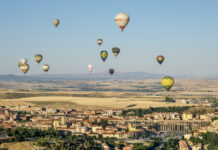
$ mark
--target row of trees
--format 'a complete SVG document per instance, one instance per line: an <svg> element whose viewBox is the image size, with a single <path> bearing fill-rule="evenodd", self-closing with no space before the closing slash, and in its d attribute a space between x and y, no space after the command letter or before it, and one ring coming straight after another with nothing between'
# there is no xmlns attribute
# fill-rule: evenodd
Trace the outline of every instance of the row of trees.
<svg viewBox="0 0 218 150"><path fill-rule="evenodd" d="M55 138L64 136L60 133L61 132L55 130L51 128L47 130L31 129L24 128L20 127L16 128L8 128L6 129L0 128L1 133L2 132L6 132L8 136L14 137L12 140L11 138L9 142L15 141L18 142L24 141L31 138L48 137Z"/></svg>
<svg viewBox="0 0 218 150"><path fill-rule="evenodd" d="M1 133L2 132L6 132L9 136L15 137L14 138L4 142L13 142L32 141L34 145L40 147L44 147L45 149L60 150L78 150L82 149L95 150L102 150L103 148L103 143L104 143L110 147L113 148L117 147L117 148L121 149L126 145L129 143L124 143L119 141L115 138L106 138L91 136L87 136L86 134L82 135L77 135L79 136L68 134L64 134L60 131L55 130L51 128L47 130L32 129L28 129L20 127L18 128L12 128L6 129L0 128ZM145 146L142 144L134 144L134 149L142 149L140 148L147 150L151 149L159 145L160 144L160 140L152 140L152 141L149 146ZM1 144L3 141L0 141ZM104 122L103 120L102 123Z"/></svg>
<svg viewBox="0 0 218 150"><path fill-rule="evenodd" d="M191 107L189 106L184 106L182 107L159 107L155 108L151 107L148 109L133 109L123 110L122 113L123 116L128 116L126 115L130 112L134 112L134 114L140 117L141 117L146 114L151 114L156 112L160 113L169 112L176 112L180 114L185 111L189 109Z"/></svg>
<svg viewBox="0 0 218 150"><path fill-rule="evenodd" d="M120 142L115 138L100 138L85 136L74 136L70 137L72 138L68 137L64 140L59 140L54 142L54 139L49 139L41 138L37 140L34 144L34 145L42 147L45 147L46 149L59 150L80 150L84 149L89 150L103 150L103 143L107 144L109 147L114 149L116 146L118 149L122 149L125 145L129 144L127 143ZM160 139L158 140L156 139L152 141L151 142L150 144L146 146L142 143L134 144L132 145L134 149L135 150L152 150L156 147L160 145Z"/></svg>

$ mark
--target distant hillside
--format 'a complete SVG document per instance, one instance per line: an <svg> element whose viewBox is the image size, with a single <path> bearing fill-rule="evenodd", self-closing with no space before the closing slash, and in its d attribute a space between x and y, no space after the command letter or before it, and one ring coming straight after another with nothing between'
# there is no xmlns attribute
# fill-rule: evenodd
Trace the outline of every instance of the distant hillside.
<svg viewBox="0 0 218 150"><path fill-rule="evenodd" d="M103 80L132 80L151 79L155 79L163 77L165 75L156 74L141 72L123 72L121 73L116 73L112 76L111 76L107 73L99 73L81 74L62 74L44 75L27 75L29 74L23 75L0 75L0 81L21 81L19 82L26 81L44 81L63 80L87 80L91 81Z"/></svg>

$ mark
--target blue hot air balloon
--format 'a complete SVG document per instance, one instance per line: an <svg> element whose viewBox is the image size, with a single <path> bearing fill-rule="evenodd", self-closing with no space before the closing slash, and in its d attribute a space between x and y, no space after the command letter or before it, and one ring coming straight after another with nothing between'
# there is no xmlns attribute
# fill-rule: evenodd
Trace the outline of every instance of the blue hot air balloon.
<svg viewBox="0 0 218 150"><path fill-rule="evenodd" d="M108 56L108 52L106 50L102 50L100 53L100 55L103 61L105 62L105 60L106 60Z"/></svg>

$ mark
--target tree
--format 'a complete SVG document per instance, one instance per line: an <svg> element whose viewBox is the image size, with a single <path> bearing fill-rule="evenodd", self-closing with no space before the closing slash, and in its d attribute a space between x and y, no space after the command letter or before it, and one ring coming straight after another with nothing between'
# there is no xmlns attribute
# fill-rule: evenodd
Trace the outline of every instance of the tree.
<svg viewBox="0 0 218 150"><path fill-rule="evenodd" d="M165 100L167 102L176 102L172 99L174 98L166 97Z"/></svg>

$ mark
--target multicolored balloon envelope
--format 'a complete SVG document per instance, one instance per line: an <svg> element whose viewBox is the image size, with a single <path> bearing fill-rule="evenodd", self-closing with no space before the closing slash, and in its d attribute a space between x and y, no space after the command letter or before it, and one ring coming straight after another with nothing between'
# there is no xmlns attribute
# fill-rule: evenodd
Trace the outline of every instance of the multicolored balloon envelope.
<svg viewBox="0 0 218 150"><path fill-rule="evenodd" d="M52 22L55 27L57 27L58 26L60 22L59 19L53 19L53 21Z"/></svg>
<svg viewBox="0 0 218 150"><path fill-rule="evenodd" d="M102 39L98 39L97 42L97 43L100 47L103 42L103 40Z"/></svg>
<svg viewBox="0 0 218 150"><path fill-rule="evenodd" d="M164 60L164 56L160 55L159 56L158 55L156 59L157 61L160 65L162 64Z"/></svg>
<svg viewBox="0 0 218 150"><path fill-rule="evenodd" d="M43 67L42 67L44 72L47 72L49 69L49 65L48 64L44 64Z"/></svg>
<svg viewBox="0 0 218 150"><path fill-rule="evenodd" d="M117 57L120 52L120 49L117 47L113 47L112 50L113 54Z"/></svg>
<svg viewBox="0 0 218 150"><path fill-rule="evenodd" d="M19 62L22 64L27 64L28 62L29 61L25 58L22 58L22 60L21 58Z"/></svg>
<svg viewBox="0 0 218 150"><path fill-rule="evenodd" d="M106 50L102 50L100 53L100 55L103 61L105 62L105 60L106 60L108 56L108 52Z"/></svg>
<svg viewBox="0 0 218 150"><path fill-rule="evenodd" d="M27 64L21 64L20 69L23 73L27 73L27 72L29 69L29 65Z"/></svg>
<svg viewBox="0 0 218 150"><path fill-rule="evenodd" d="M35 56L35 60L38 64L42 61L43 57L41 54L36 54Z"/></svg>
<svg viewBox="0 0 218 150"><path fill-rule="evenodd" d="M121 28L122 32L123 32L124 29L128 23L130 19L128 15L125 13L120 13L115 16L115 21L120 28Z"/></svg>
<svg viewBox="0 0 218 150"><path fill-rule="evenodd" d="M113 69L109 69L109 74L112 75L114 74L115 70Z"/></svg>
<svg viewBox="0 0 218 150"><path fill-rule="evenodd" d="M165 88L168 92L174 84L174 79L172 77L168 76L167 76L163 78L162 77L161 83L164 88Z"/></svg>

